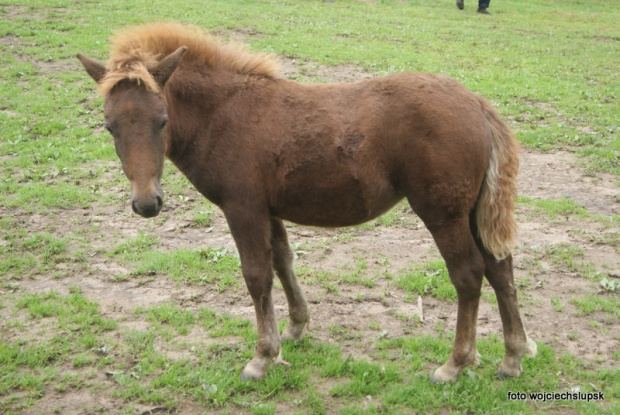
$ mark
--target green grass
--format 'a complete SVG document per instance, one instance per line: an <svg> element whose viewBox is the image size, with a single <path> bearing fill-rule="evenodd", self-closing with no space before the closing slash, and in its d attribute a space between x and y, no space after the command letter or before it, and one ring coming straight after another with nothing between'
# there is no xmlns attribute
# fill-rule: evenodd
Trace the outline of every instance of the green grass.
<svg viewBox="0 0 620 415"><path fill-rule="evenodd" d="M564 308L564 307L560 299L555 297L552 297L550 300L551 304L556 311L558 312L562 312Z"/></svg>
<svg viewBox="0 0 620 415"><path fill-rule="evenodd" d="M79 289L73 289L73 294L62 296L55 292L40 294L28 294L19 296L13 307L5 311L13 313L19 323L4 333L13 335L0 339L0 409L4 410L12 408L6 406L2 397L10 392L23 391L28 395L39 395L44 392L46 384L59 381L62 365L97 367L100 363L105 365L106 359L98 355L96 351L106 333L116 329L117 322L101 315L97 304L80 295ZM39 326L40 335L34 338L26 328ZM18 336L21 331L25 332L26 336Z"/></svg>
<svg viewBox="0 0 620 415"><path fill-rule="evenodd" d="M158 245L159 240L156 236L148 234L142 231L138 236L132 239L128 239L124 241L115 248L110 254L110 256L121 255L125 258L130 258L137 255L142 252Z"/></svg>
<svg viewBox="0 0 620 415"><path fill-rule="evenodd" d="M571 299L571 303L577 306L580 311L587 315L598 311L608 313L614 317L617 322L620 315L620 300L616 297L597 296L592 294L590 294L584 297Z"/></svg>
<svg viewBox="0 0 620 415"><path fill-rule="evenodd" d="M422 296L427 295L431 295L439 299L454 302L458 301L456 291L451 282L444 261L432 261L420 266L415 266L413 270L404 273L398 277L396 284L408 293Z"/></svg>
<svg viewBox="0 0 620 415"><path fill-rule="evenodd" d="M253 322L226 313L170 300L134 308L125 314L96 297L87 299L76 286L63 293L35 288L67 276L78 282L93 264L121 264L130 274L117 277L117 288L159 277L232 296L236 288L245 295L237 256L222 249L169 249L152 230L163 218L141 227L136 237L128 238L122 230L108 240L99 236L100 223L92 215L114 218L117 207L126 207L129 189L108 134L102 129L102 99L74 56L77 51L102 60L107 57L109 35L125 25L155 20L172 20L193 23L224 37L239 37L253 49L296 59L298 66L347 64L380 76L405 70L446 73L493 102L525 146L543 151L563 149L581 156L589 173L620 175L620 153L617 63L620 12L613 0L578 1L508 0L491 4L491 18L476 15L474 3L461 12L451 3L382 0L373 4L348 0L335 1L225 0L173 2L151 1L0 0L0 272L0 413L34 412L50 396L84 392L122 403L123 413L141 412L144 406L182 412L186 408L223 413L403 414L416 413L619 413L620 375L617 369L586 362L568 354L559 355L542 343L538 358L525 360L522 378L498 381L494 374L504 354L500 337L481 338L482 366L465 370L455 385L431 385L428 374L449 357L453 335L393 337L381 331L381 321L371 324L378 338L370 340L344 325L316 328L332 342L312 338L284 345L284 358L294 364L290 367L273 367L265 381L245 384L238 379L241 368L252 356L257 340ZM358 253L354 263L331 271L299 268L301 283L318 286L335 297L347 292L359 303L365 296L357 289L376 289L378 279L388 279L388 287L412 301L421 294L455 306L456 296L443 263L431 261L389 275L390 259L380 255L379 266ZM563 244L543 247L537 254L560 273L568 272L599 280L605 294L573 293L570 301L553 297L543 301L555 313L565 313L571 303L579 316L595 317L606 331L618 323L617 285L608 272L601 274L582 247ZM552 224L587 221L613 231L592 235L595 244L617 246L618 215L594 216L571 199L535 200L522 197L519 204ZM197 193L167 162L162 182L168 200L182 206L180 220L197 229L213 226L213 205L190 203ZM507 391L563 391L573 387L606 393L604 403L509 401ZM404 202L371 224L337 233L329 243L345 244L376 228L419 225ZM368 358L349 356L337 343L364 342ZM312 255L316 250L309 243L295 249L300 257ZM53 223L58 214L75 218L72 222ZM567 340L582 341L576 331L567 330ZM302 82L324 80L301 74Z"/></svg>
<svg viewBox="0 0 620 415"><path fill-rule="evenodd" d="M210 209L201 208L194 214L193 221L195 226L202 227L206 227L210 225L213 219L213 212L212 208Z"/></svg>
<svg viewBox="0 0 620 415"><path fill-rule="evenodd" d="M524 196L519 196L519 203L528 206L533 206L535 210L547 215L551 219L555 219L559 216L563 218L572 217L579 219L589 218L590 216L586 209L579 205L571 199L565 198L554 200L545 199L537 200Z"/></svg>
<svg viewBox="0 0 620 415"><path fill-rule="evenodd" d="M216 286L219 291L223 291L230 287L239 287L240 263L238 257L230 254L224 249L199 249L195 250L183 249L166 252L153 249L159 244L158 237L142 232L135 238L124 241L108 254L112 257L118 257L120 262L130 266L132 276L143 276L163 274L175 281L182 281L187 283L210 284Z"/></svg>
<svg viewBox="0 0 620 415"><path fill-rule="evenodd" d="M495 378L494 373L503 356L503 341L496 335L477 342L482 358L480 367L466 370L455 385L433 385L428 380L429 371L444 362L450 352L451 337L420 336L378 339L374 347L379 362L345 355L339 347L311 340L284 344L284 356L295 364L289 367L275 366L263 382L242 382L239 377L241 366L253 353L256 335L249 321L225 315L206 308L191 312L172 303L135 309L135 316L144 316L147 325L143 330L124 329L113 319L103 317L98 306L74 289L74 293L64 296L54 292L38 295L21 295L8 310L18 316L24 326L40 324L61 329L65 334L46 339L27 337L0 341L0 408L10 413L16 408L8 397L19 391L34 398L53 386L58 391L87 387L91 369L104 371L110 380L106 393L124 401L163 407L173 410L189 399L206 409L247 408L258 406L255 413L271 413L283 398L301 412L328 413L327 407L339 407L339 413L361 413L360 403L370 397L364 406L369 413L408 413L412 412L435 413L443 410L478 411L482 408L501 408L503 413L525 413L572 408L599 413L613 413L620 392L617 370L592 370L588 364L572 356L557 356L550 347L539 343L539 357L523 361L525 373L521 378L502 381ZM541 403L508 400L508 392L564 391L578 379L588 381L580 385L582 393L604 391L608 405L570 401ZM163 335L161 328L168 325L179 331L173 336ZM189 337L190 332L201 329L207 333L207 338ZM61 373L63 365L71 366L73 371ZM231 346L230 338L242 338ZM12 334L21 328L11 328Z"/></svg>
<svg viewBox="0 0 620 415"><path fill-rule="evenodd" d="M21 232L19 227L8 226L1 231L2 236L8 241L4 246L0 246L0 283L7 283L13 280L18 280L25 276L33 277L37 275L53 271L56 265L62 263L67 263L79 268L85 267L84 251L74 248L70 249L68 245L68 238L60 238L48 232L44 232L27 235ZM9 218L6 223L14 222ZM64 276L61 272L57 276Z"/></svg>
<svg viewBox="0 0 620 415"><path fill-rule="evenodd" d="M173 280L193 283L214 285L218 291L223 291L230 287L238 287L241 283L239 262L238 258L225 254L221 249L208 249L196 250L181 249L171 252L149 251L134 255L135 265L131 274L138 275L147 275L164 274Z"/></svg>
<svg viewBox="0 0 620 415"><path fill-rule="evenodd" d="M579 247L572 246L568 244L559 244L555 245L549 246L546 251L547 256L553 264L560 267L565 266L569 271L580 272L591 271L591 266L582 261L578 260L584 258L584 250Z"/></svg>
<svg viewBox="0 0 620 415"><path fill-rule="evenodd" d="M370 276L367 267L367 262L359 258L353 266L345 265L341 266L341 270L337 272L322 270L313 270L303 266L297 269L297 275L304 284L314 285L318 285L322 287L329 293L337 295L340 287L347 285L360 286L370 288L374 287L376 283L375 276Z"/></svg>
<svg viewBox="0 0 620 415"><path fill-rule="evenodd" d="M175 332L180 335L187 335L189 332L189 327L195 323L196 318L191 312L184 310L175 305L170 303L160 305L148 308L137 308L135 311L136 314L144 314L146 321L148 321L160 328L167 326L174 328Z"/></svg>

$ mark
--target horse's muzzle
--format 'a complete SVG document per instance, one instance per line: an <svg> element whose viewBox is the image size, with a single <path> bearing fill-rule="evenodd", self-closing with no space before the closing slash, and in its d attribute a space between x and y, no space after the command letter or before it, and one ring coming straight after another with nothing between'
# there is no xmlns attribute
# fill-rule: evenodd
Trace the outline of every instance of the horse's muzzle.
<svg viewBox="0 0 620 415"><path fill-rule="evenodd" d="M156 195L150 198L145 198L133 199L131 203L133 211L138 214L146 218L156 217L160 212L162 208L163 204L163 200L160 195Z"/></svg>

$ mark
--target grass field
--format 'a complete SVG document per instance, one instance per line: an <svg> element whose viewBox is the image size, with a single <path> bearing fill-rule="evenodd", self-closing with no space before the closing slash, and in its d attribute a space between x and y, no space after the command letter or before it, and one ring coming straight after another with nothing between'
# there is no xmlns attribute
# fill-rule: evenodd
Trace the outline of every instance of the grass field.
<svg viewBox="0 0 620 415"><path fill-rule="evenodd" d="M506 0L491 2L491 16L478 16L473 0L460 12L452 2L319 0L124 1L0 1L0 413L150 413L284 414L535 413L620 413L620 248L620 75L620 10L615 0ZM256 338L251 302L242 280L232 239L220 212L202 198L172 166L167 164L163 182L167 204L159 218L147 221L132 216L128 201L129 187L103 124L102 99L74 56L78 52L105 61L109 36L125 25L156 20L172 20L196 24L217 35L247 44L251 50L273 53L283 58L288 77L304 82L325 82L411 71L441 72L491 100L515 131L524 148L518 217L523 229L515 255L516 277L528 329L539 345L539 356L525 360L523 377L502 381L494 375L504 351L494 293L485 285L479 334L480 367L466 370L454 385L431 385L429 374L448 357L454 337L455 295L442 261L419 220L403 205L370 224L343 230L321 230L290 226L301 282L308 291L314 317L310 335L301 343L284 345L284 357L292 367L274 367L265 381L244 384L239 378L240 370L253 354ZM604 393L605 401L509 399L509 393L567 392ZM424 299L424 318L417 310L418 297ZM285 321L285 309L278 308L278 319ZM279 286L275 298L284 305Z"/></svg>

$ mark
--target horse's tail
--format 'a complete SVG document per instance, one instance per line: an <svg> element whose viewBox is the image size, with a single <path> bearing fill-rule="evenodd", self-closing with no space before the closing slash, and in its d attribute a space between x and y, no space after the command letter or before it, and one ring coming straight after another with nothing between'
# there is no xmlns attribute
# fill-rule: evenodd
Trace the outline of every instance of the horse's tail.
<svg viewBox="0 0 620 415"><path fill-rule="evenodd" d="M518 145L513 133L501 119L497 111L485 100L481 99L482 109L486 117L491 133L491 142L492 150L487 171L478 198L476 209L476 220L479 236L486 250L499 260L509 256L517 231L517 225L514 217L517 194L516 185L516 178L519 166L518 153Z"/></svg>

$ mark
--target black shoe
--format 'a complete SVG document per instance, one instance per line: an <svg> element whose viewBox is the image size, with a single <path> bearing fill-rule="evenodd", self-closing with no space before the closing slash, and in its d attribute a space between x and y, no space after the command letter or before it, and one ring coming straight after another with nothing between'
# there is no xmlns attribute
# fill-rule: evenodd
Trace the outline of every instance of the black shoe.
<svg viewBox="0 0 620 415"><path fill-rule="evenodd" d="M486 9L488 8L478 8L477 12L481 14L485 14L488 15L492 14Z"/></svg>
<svg viewBox="0 0 620 415"><path fill-rule="evenodd" d="M459 9L462 10L464 9L464 0L456 0L456 4Z"/></svg>

